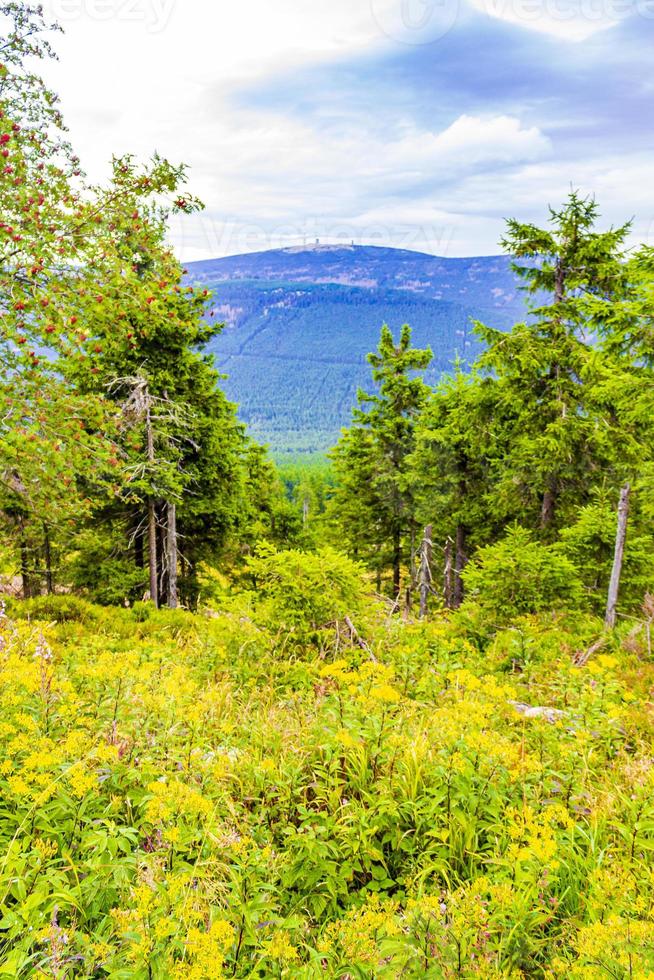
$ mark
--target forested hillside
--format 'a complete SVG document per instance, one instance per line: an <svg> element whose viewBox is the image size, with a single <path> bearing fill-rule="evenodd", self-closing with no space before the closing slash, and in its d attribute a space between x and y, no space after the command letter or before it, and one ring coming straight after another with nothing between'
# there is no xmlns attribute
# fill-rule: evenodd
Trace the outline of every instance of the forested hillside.
<svg viewBox="0 0 654 980"><path fill-rule="evenodd" d="M448 367L442 350L457 340L462 304L422 294L417 268L455 267L424 256L312 250L227 262L223 282L190 281L168 241L171 223L203 207L189 191L187 170L157 156L143 166L130 155L114 158L107 183L89 182L67 137L56 96L35 71L53 36L40 8L0 1L0 516L0 977L64 980L214 980L218 978L506 978L635 980L654 976L653 654L654 592L654 248L628 245L632 225L609 226L593 196L572 191L537 224L510 219L501 244L507 259L459 264L474 325L467 356ZM326 444L338 419L347 423L328 453L277 466L243 421L248 414L258 435L274 424L282 446L296 421L308 427L304 450ZM225 362L265 361L267 377L254 367L241 417L214 362L221 343ZM478 303L481 268L500 270L497 303ZM275 363L298 390L273 391ZM316 373L287 372L300 349ZM501 301L509 274L522 288L519 300ZM346 265L375 283L339 281Z"/></svg>
<svg viewBox="0 0 654 980"><path fill-rule="evenodd" d="M224 389L239 406L239 415L252 433L274 450L323 451L331 447L346 422L358 388L368 384L364 354L375 345L381 323L387 322L395 331L409 321L417 343L431 347L434 357L426 377L432 383L458 359L469 364L482 348L472 329L473 317L487 318L503 329L524 313L524 302L507 256L446 260L420 253L379 247L314 245L193 263L188 268L188 281L213 290L215 316L225 321L225 331L210 344L218 365L227 375Z"/></svg>

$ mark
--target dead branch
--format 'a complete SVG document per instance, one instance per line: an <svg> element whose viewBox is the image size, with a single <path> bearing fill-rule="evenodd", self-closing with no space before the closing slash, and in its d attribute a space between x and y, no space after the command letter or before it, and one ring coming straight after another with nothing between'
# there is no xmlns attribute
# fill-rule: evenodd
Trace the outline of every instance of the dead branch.
<svg viewBox="0 0 654 980"><path fill-rule="evenodd" d="M366 651L371 660L376 663L378 662L376 657L367 643L358 633L349 616L344 616L344 622L350 633L351 640L362 649Z"/></svg>
<svg viewBox="0 0 654 980"><path fill-rule="evenodd" d="M580 667L585 665L593 654L604 648L608 640L607 635L602 635L586 650L577 651L573 658L573 665Z"/></svg>

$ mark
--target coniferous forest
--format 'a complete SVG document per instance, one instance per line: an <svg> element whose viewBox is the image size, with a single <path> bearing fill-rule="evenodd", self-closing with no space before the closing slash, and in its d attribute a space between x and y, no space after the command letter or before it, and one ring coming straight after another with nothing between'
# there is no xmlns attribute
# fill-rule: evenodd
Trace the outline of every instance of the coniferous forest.
<svg viewBox="0 0 654 980"><path fill-rule="evenodd" d="M433 352L413 345L410 324L397 333L381 323L378 349L367 354L370 383L358 393L350 424L327 455L276 461L240 421L208 348L221 331L210 290L193 282L167 242L170 222L201 210L186 169L156 155L144 166L131 156L114 157L109 183L93 184L69 142L58 100L37 69L55 54L58 37L38 7L4 1L0 61L0 341L0 976L66 978L502 978L644 978L654 976L654 784L652 690L654 683L654 248L630 245L631 225L609 226L590 190L573 190L536 224L510 219L501 244L525 290L525 317L508 330L486 321L473 324L479 356L433 378Z"/></svg>

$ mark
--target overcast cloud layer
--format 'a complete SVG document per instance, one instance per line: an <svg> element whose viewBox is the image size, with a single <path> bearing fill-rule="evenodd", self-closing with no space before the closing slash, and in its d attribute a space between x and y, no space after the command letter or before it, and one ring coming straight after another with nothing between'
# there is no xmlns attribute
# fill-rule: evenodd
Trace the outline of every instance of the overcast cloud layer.
<svg viewBox="0 0 654 980"><path fill-rule="evenodd" d="M62 60L47 73L60 95L72 138L90 175L103 176L112 153L133 152L145 158L154 150L191 166L191 189L206 201L203 215L176 221L172 239L183 261L312 241L394 245L454 256L495 253L505 216L542 221L547 205L560 203L571 185L597 196L607 223L635 217L634 239L654 242L653 72L654 0L150 0L51 0L45 8L67 31L56 43Z"/></svg>

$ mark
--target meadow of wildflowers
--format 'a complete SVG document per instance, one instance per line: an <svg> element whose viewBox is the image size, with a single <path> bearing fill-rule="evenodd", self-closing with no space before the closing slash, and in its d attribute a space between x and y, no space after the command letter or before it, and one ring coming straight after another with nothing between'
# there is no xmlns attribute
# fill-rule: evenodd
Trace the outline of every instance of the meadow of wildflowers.
<svg viewBox="0 0 654 980"><path fill-rule="evenodd" d="M297 634L237 603L211 615L100 608L64 599L18 604L0 620L0 976L69 978L364 977L449 977L654 978L654 762L651 743L654 714L649 698L654 672L643 637L618 633L582 667L573 657L596 636L600 624L580 614L528 616L489 632L469 613L421 624L399 621L370 606L358 625L369 649L334 627ZM526 711L524 705L556 708L546 715Z"/></svg>

